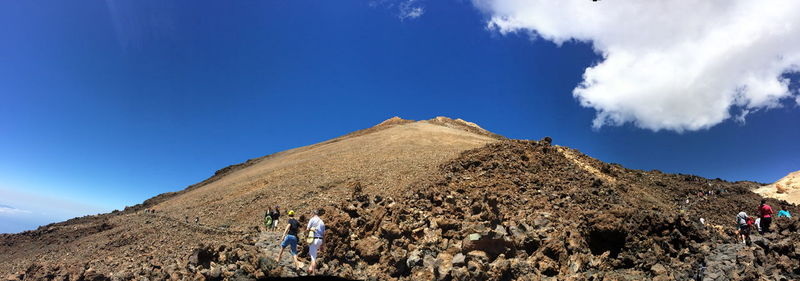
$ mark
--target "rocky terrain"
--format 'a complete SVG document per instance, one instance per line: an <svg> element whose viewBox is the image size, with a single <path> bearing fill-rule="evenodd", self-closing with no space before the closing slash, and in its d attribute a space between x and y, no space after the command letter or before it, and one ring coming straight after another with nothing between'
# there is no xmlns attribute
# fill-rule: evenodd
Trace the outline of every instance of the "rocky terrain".
<svg viewBox="0 0 800 281"><path fill-rule="evenodd" d="M553 145L548 137L540 141L507 140L466 121L441 118L417 122L393 118L374 127L325 142L252 160L222 170L208 180L179 192L161 195L124 211L75 219L18 234L0 236L0 258L6 262L0 271L9 280L250 280L306 275L292 267L285 252L281 261L276 261L278 233L265 231L258 225L265 206L281 205L303 214L322 206L328 230L320 270L323 275L362 280L791 280L800 279L800 223L795 219L775 219L772 234L753 234L749 244L737 243L733 217L740 211L754 213L762 196L750 191L760 186L756 183L705 179L697 176L625 169L620 165L601 162L572 149ZM768 203L796 214L797 206L769 198ZM301 247L301 257L306 258L307 247Z"/></svg>
<svg viewBox="0 0 800 281"><path fill-rule="evenodd" d="M442 166L436 178L416 186L411 194L401 200L388 200L359 193L349 202L331 209L332 244L337 245L330 253L336 275L359 279L460 280L536 280L552 278L574 280L685 280L689 279L714 280L793 280L799 278L800 236L797 232L800 223L793 219L776 219L776 231L762 236L754 233L751 244L743 245L735 242L733 217L740 211L754 212L761 197L749 191L756 184L747 182L732 183L686 175L674 175L625 169L617 165L606 164L566 148L553 146L546 141L508 141L465 152L457 159ZM713 191L715 195L696 195L705 191ZM769 204L777 206L779 202L770 199Z"/></svg>

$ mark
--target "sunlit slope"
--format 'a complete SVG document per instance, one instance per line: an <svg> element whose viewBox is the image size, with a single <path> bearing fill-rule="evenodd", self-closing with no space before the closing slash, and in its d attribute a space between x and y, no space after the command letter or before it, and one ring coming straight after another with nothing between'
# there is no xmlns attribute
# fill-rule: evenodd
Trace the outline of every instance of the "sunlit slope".
<svg viewBox="0 0 800 281"><path fill-rule="evenodd" d="M159 204L154 208L174 217L198 217L206 223L236 227L254 226L266 207L279 205L283 208L304 209L314 206L337 202L350 195L352 184L360 183L368 193L386 196L397 196L410 184L438 165L457 156L460 152L496 141L500 138L469 122L439 117L434 119L416 122L394 118L388 120L374 127L321 143L290 150L256 160L254 164L230 173L208 184L195 188Z"/></svg>
<svg viewBox="0 0 800 281"><path fill-rule="evenodd" d="M800 170L789 174L785 177L772 184L766 185L759 188L753 191L763 196L783 200L796 204L800 204Z"/></svg>

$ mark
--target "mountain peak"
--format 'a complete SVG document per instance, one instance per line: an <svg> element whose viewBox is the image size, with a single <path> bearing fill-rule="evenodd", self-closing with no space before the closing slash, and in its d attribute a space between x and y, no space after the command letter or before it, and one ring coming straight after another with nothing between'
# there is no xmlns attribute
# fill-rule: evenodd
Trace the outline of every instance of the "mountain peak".
<svg viewBox="0 0 800 281"><path fill-rule="evenodd" d="M442 116L438 116L432 119L421 121L419 122L424 122L437 125L448 127L461 130L470 132L481 135L487 136L498 139L506 139L503 136L496 134L484 129L475 123L471 122L458 118L454 119L447 117Z"/></svg>
<svg viewBox="0 0 800 281"><path fill-rule="evenodd" d="M438 116L432 119L417 121L408 119L404 119L398 116L394 116L370 128L354 132L347 135L348 137L357 136L381 130L397 125L402 125L414 123L423 123L446 127L472 133L497 139L507 139L504 137L484 129L475 123L458 118L454 119L443 116Z"/></svg>
<svg viewBox="0 0 800 281"><path fill-rule="evenodd" d="M411 123L415 121L413 120L404 119L398 116L395 116L390 118L383 121L374 127L402 124Z"/></svg>

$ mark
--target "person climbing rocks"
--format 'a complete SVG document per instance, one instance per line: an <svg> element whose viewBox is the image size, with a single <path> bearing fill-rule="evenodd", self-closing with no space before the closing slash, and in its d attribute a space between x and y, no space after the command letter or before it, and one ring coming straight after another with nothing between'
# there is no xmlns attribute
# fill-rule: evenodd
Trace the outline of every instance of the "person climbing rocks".
<svg viewBox="0 0 800 281"><path fill-rule="evenodd" d="M770 227L772 219L774 212L770 205L766 204L766 200L762 199L759 208L758 207L760 218L760 225L759 229L761 234L768 233L770 232Z"/></svg>
<svg viewBox="0 0 800 281"><path fill-rule="evenodd" d="M278 225L278 221L280 216L280 213L279 206L275 206L275 208L273 212L272 213L272 223L273 223L272 227L274 230L277 229Z"/></svg>
<svg viewBox="0 0 800 281"><path fill-rule="evenodd" d="M790 213L786 208L786 206L782 206L782 208L777 214L778 217L782 217L791 218L791 214Z"/></svg>
<svg viewBox="0 0 800 281"><path fill-rule="evenodd" d="M319 251L324 250L324 237L325 225L320 216L324 214L324 209L319 209L311 213L312 217L309 221L306 231L308 231L308 236L306 241L309 245L309 255L311 259L311 263L307 271L309 275L313 275L316 269L317 263L317 258Z"/></svg>
<svg viewBox="0 0 800 281"><path fill-rule="evenodd" d="M273 212L271 208L270 210L269 208L265 211L264 218L265 231L270 231L273 227L272 212Z"/></svg>
<svg viewBox="0 0 800 281"><path fill-rule="evenodd" d="M738 232L740 237L743 244L746 244L746 242L749 238L750 231L750 227L751 223L749 223L749 222L751 218L743 211L739 213L738 213L736 217L736 221L738 226Z"/></svg>
<svg viewBox="0 0 800 281"><path fill-rule="evenodd" d="M282 236L280 240L280 245L281 249L278 256L278 261L280 261L283 253L286 247L289 246L290 248L290 253L293 258L295 267L300 270L300 263L297 257L297 250L298 238L297 234L299 230L300 224L294 217L294 211L290 209L287 213L289 218L286 227Z"/></svg>

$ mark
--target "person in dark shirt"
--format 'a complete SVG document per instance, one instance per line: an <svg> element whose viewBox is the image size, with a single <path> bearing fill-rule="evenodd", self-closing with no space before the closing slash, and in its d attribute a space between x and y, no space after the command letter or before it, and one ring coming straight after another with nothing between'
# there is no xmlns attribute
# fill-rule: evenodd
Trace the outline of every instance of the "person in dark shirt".
<svg viewBox="0 0 800 281"><path fill-rule="evenodd" d="M265 211L264 218L265 231L269 231L273 229L273 213L272 209L269 209L269 208Z"/></svg>
<svg viewBox="0 0 800 281"><path fill-rule="evenodd" d="M278 225L279 225L278 221L280 216L280 213L279 206L275 206L275 208L272 214L272 218L273 224L272 228L274 229L278 229Z"/></svg>
<svg viewBox="0 0 800 281"><path fill-rule="evenodd" d="M293 257L295 266L298 270L301 266L297 258L297 249L298 239L297 234L299 229L300 223L294 219L294 211L290 210L286 213L289 217L285 230L280 240L282 241L280 245L281 249L278 256L278 262L280 262L282 254L287 246L290 246L290 253Z"/></svg>

